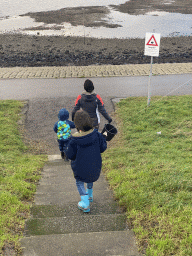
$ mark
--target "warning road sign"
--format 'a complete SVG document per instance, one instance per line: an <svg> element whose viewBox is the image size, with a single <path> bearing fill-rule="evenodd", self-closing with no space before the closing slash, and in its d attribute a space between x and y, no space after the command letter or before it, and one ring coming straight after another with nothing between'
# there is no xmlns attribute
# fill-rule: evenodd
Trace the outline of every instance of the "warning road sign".
<svg viewBox="0 0 192 256"><path fill-rule="evenodd" d="M146 45L153 46L158 46L158 45L154 36L153 34Z"/></svg>
<svg viewBox="0 0 192 256"><path fill-rule="evenodd" d="M146 33L145 42L145 50L144 55L153 56L157 56L155 57L159 56L160 39L160 34L154 33Z"/></svg>

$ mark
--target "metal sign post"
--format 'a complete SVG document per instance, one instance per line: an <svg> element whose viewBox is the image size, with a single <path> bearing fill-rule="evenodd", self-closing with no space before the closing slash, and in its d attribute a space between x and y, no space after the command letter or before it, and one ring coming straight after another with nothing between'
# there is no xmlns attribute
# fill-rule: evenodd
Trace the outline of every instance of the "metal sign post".
<svg viewBox="0 0 192 256"><path fill-rule="evenodd" d="M144 55L151 56L151 63L149 79L148 84L148 99L147 104L149 107L150 103L150 85L152 74L152 68L153 60L153 56L159 56L160 38L160 34L154 33L146 33L145 42L145 51Z"/></svg>
<svg viewBox="0 0 192 256"><path fill-rule="evenodd" d="M147 104L149 107L150 103L150 84L152 73L152 66L153 60L153 56L151 56L151 63L150 72L148 84L148 97Z"/></svg>
<svg viewBox="0 0 192 256"><path fill-rule="evenodd" d="M83 22L84 36L84 45L85 43L85 12L83 7Z"/></svg>

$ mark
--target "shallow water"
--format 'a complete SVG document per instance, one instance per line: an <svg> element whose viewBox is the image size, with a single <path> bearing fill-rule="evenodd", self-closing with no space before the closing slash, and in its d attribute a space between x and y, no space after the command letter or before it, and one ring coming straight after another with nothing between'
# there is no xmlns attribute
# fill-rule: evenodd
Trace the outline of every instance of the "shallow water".
<svg viewBox="0 0 192 256"><path fill-rule="evenodd" d="M107 28L103 27L97 28L90 28L79 26L74 27L65 23L63 33L66 36L70 35L70 36L74 35L83 36L91 37L108 38L144 38L147 31L148 32L152 32L154 29L156 33L160 33L164 37L169 36L192 35L192 15L187 15L176 13L158 12L154 12L148 13L144 15L132 15L121 13L110 8L111 11L108 17L109 22L120 25L123 27L113 28ZM43 33L40 31L38 32L42 34L47 34L51 32L47 31Z"/></svg>
<svg viewBox="0 0 192 256"><path fill-rule="evenodd" d="M97 6L113 4L118 5L127 1L104 0L100 1L86 1L88 0L81 1L67 0L63 1L59 0L52 1L47 1L46 8L43 0L32 0L28 5L29 1L23 0L5 0L10 5L3 4L1 7L1 14L3 17L0 21L0 33L8 32L37 35L51 35L74 36L81 36L101 38L144 38L146 33L155 30L156 33L160 33L162 37L173 36L192 36L192 14L186 14L162 12L151 12L144 15L131 15L113 10L111 7L107 7L110 9L110 14L105 17L109 24L117 24L121 26L117 28L95 27L72 26L70 23L61 23L60 30L50 29L57 24L51 24L47 25L35 22L31 17L20 17L19 14L23 14L33 10L33 12L40 11L54 10L67 7L84 6ZM43 30L22 30L24 29L38 26L44 26L45 28L49 27L49 29ZM9 8L11 3L14 5L10 8ZM4 19L8 14L9 18Z"/></svg>

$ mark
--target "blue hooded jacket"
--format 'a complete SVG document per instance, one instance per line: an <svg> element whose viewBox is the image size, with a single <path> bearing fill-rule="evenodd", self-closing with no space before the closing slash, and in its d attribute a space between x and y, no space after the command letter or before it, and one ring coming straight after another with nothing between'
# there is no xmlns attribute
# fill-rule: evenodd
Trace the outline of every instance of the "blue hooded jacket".
<svg viewBox="0 0 192 256"><path fill-rule="evenodd" d="M58 133L58 129L60 125L61 124L63 123L60 121L66 121L66 125L67 124L69 125L71 129L74 128L75 128L75 124L72 121L68 120L69 116L69 112L64 108L60 110L58 114L59 121L56 122L53 128L53 131L54 129L55 133ZM68 135L65 137L69 137ZM68 138L65 139L68 140Z"/></svg>
<svg viewBox="0 0 192 256"><path fill-rule="evenodd" d="M101 170L102 165L102 161L101 154L102 153L107 149L107 145L106 140L101 133L99 133L97 129L92 129L87 132L77 133L73 134L70 138L69 143L66 150L66 153L69 159L71 159L71 165L74 175L75 179L77 179L83 182L89 183L90 182L95 182L99 178Z"/></svg>

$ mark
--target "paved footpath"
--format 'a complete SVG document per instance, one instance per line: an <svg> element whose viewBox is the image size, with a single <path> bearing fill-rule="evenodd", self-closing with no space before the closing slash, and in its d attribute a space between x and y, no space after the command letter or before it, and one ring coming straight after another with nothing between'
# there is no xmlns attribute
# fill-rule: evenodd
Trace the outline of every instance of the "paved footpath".
<svg viewBox="0 0 192 256"><path fill-rule="evenodd" d="M0 68L0 79L23 78L67 78L74 77L72 78L81 77L93 77L126 76L145 76L149 75L150 69L150 64L128 64L126 65L109 65L77 66L55 67L22 67L4 68ZM192 63L173 63L171 64L167 63L165 64L153 64L153 75L178 74L183 74L192 73Z"/></svg>

